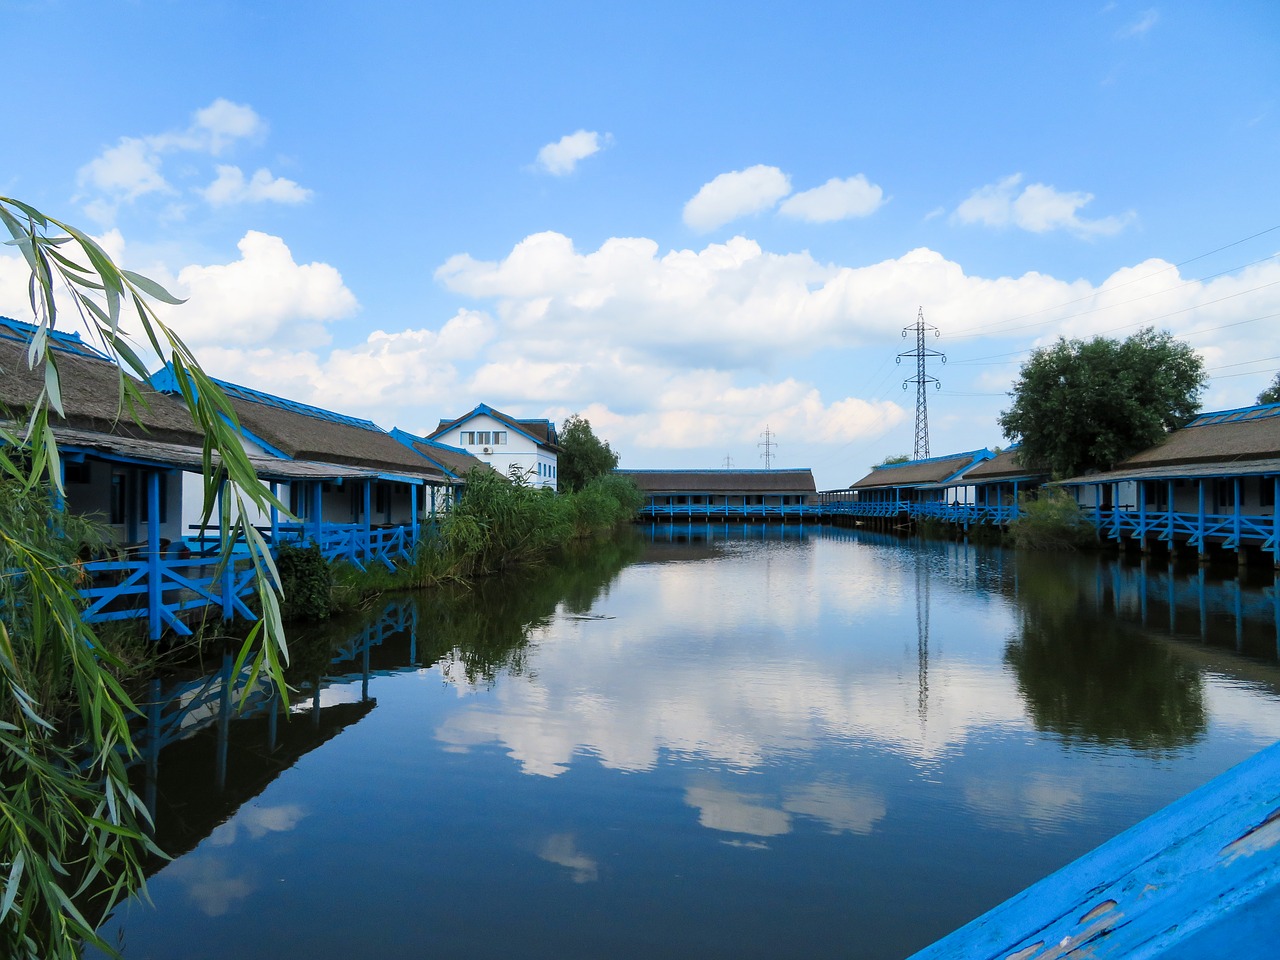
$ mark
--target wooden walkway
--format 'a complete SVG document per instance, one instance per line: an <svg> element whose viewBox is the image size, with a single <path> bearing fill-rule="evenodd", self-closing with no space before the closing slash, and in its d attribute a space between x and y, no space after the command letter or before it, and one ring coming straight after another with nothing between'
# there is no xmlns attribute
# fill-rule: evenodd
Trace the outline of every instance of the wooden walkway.
<svg viewBox="0 0 1280 960"><path fill-rule="evenodd" d="M1163 960L1260 960L1280 956L1280 747L1277 743L917 954L911 960L1089 960L1156 958Z"/></svg>

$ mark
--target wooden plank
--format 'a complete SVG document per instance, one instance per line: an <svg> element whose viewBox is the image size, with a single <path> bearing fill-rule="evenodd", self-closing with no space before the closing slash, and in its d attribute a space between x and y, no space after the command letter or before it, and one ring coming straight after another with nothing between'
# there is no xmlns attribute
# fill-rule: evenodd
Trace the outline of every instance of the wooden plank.
<svg viewBox="0 0 1280 960"><path fill-rule="evenodd" d="M1109 958L1179 960L1186 958L1268 958L1280 955L1280 747L1277 743L913 956L910 960L1103 960Z"/></svg>

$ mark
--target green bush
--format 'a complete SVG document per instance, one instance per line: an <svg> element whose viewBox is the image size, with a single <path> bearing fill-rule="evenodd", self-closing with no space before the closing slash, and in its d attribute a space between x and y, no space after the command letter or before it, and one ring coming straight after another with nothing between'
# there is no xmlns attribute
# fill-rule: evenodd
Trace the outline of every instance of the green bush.
<svg viewBox="0 0 1280 960"><path fill-rule="evenodd" d="M282 619L286 621L326 621L332 612L333 570L316 543L311 543L303 547L281 544L276 559L276 566L280 575L283 592L281 608Z"/></svg>
<svg viewBox="0 0 1280 960"><path fill-rule="evenodd" d="M1072 549L1091 544L1096 541L1096 528L1085 516L1074 499L1060 488L1040 489L1038 496L1023 494L1019 497L1019 517L1008 525L1008 540L1016 547L1035 550Z"/></svg>

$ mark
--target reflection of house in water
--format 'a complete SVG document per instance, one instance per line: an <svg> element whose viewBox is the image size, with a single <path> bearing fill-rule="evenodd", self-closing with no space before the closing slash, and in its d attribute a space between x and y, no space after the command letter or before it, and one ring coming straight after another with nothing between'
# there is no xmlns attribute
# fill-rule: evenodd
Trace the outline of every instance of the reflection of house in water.
<svg viewBox="0 0 1280 960"><path fill-rule="evenodd" d="M233 676L231 654L226 654L219 672L163 690L160 681L153 681L150 702L143 704L146 725L135 738L142 760L134 769L135 786L144 797L155 821L157 845L172 857L190 850L304 756L368 715L377 705L367 692L370 676L397 672L415 663L417 614L414 605L393 602L323 661L324 675L301 685L287 712L272 688L261 684L245 697L248 668ZM327 696L327 689L361 680L360 696L354 701ZM306 658L303 651L295 650L295 657Z"/></svg>

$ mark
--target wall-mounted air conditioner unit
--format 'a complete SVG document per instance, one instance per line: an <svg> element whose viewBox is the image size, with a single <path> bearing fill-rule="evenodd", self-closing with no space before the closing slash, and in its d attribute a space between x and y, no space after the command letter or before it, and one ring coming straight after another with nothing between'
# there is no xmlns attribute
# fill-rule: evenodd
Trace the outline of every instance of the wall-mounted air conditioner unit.
<svg viewBox="0 0 1280 960"><path fill-rule="evenodd" d="M484 447L483 449L483 453L486 454L491 454L493 450L489 447Z"/></svg>

